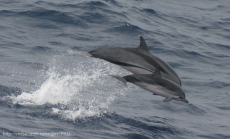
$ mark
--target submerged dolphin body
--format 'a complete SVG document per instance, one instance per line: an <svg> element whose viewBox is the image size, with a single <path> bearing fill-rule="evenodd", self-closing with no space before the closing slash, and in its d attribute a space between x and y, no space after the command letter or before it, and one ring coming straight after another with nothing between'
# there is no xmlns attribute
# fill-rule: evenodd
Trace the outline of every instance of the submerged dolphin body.
<svg viewBox="0 0 230 139"><path fill-rule="evenodd" d="M153 93L153 95L158 95L166 98L162 101L167 102L173 100L181 101L186 103L190 103L185 99L185 94L179 85L169 80L162 77L161 76L159 70L157 69L155 73L150 75L138 74L129 75L122 77L110 75L113 77L121 81L125 84L128 82L132 83L144 89Z"/></svg>
<svg viewBox="0 0 230 139"><path fill-rule="evenodd" d="M162 76L174 82L180 86L181 86L181 82L178 76L175 71L171 68L172 67L159 58L155 56L150 53L148 48L143 37L140 37L140 44L138 48L106 48L92 51L88 52L92 57L103 59L114 64L116 64L131 72L135 74L153 74L157 68L158 69L159 69Z"/></svg>

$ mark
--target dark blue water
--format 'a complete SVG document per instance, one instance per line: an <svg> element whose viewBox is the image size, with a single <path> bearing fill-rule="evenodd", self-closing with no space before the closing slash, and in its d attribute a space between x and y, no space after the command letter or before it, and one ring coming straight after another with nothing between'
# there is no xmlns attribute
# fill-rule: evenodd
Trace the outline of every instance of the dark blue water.
<svg viewBox="0 0 230 139"><path fill-rule="evenodd" d="M81 0L77 1L47 1L40 0L24 1L8 1L0 1L0 107L0 132L1 138L36 138L107 139L113 139L117 138L126 139L189 139L193 138L200 139L225 139L230 138L230 38L230 3L226 0L221 1L205 0L201 1L179 0L170 1L162 0L151 1L147 0L124 1L120 0L85 1ZM133 48L139 46L139 36L144 36L151 53L159 57L171 65L181 78L182 86L189 104L173 101L166 103L162 101L164 98L152 95L148 92L131 84L126 87L118 81L108 76L112 74L121 75L126 75L130 73L110 63L86 56L86 52L100 48L117 47L129 47Z"/></svg>

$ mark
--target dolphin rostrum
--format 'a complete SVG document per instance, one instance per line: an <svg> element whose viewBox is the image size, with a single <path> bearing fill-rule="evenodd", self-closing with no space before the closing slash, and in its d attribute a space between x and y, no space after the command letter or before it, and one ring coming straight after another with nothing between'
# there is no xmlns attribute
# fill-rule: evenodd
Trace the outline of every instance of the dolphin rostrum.
<svg viewBox="0 0 230 139"><path fill-rule="evenodd" d="M153 95L158 95L166 98L162 101L167 102L173 100L181 101L186 103L190 103L185 99L185 94L179 85L169 80L162 77L161 77L159 69L158 68L154 74L143 75L145 74L137 74L129 75L122 77L111 75L113 77L121 81L125 84L128 82L132 83L144 89L153 93Z"/></svg>
<svg viewBox="0 0 230 139"><path fill-rule="evenodd" d="M103 59L114 64L116 64L131 72L135 74L153 74L157 68L158 69L159 69L162 76L174 82L180 86L181 86L181 82L180 79L176 73L169 64L168 64L159 58L155 56L150 53L145 41L141 35L140 39L140 43L139 47L135 48L105 48L88 52L92 57Z"/></svg>

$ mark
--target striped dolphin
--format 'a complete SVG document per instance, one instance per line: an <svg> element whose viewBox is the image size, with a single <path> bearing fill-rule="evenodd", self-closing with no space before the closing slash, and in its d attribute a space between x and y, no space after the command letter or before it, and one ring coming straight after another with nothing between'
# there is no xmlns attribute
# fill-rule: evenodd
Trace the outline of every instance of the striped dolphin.
<svg viewBox="0 0 230 139"><path fill-rule="evenodd" d="M157 68L160 72L162 76L174 82L180 86L181 86L181 82L179 77L175 71L173 70L171 66L159 58L151 54L149 50L143 37L141 35L140 39L140 43L139 47L135 48L105 48L88 52L92 57L99 58L118 65L127 70L135 74L153 74Z"/></svg>
<svg viewBox="0 0 230 139"><path fill-rule="evenodd" d="M148 75L141 74L137 74L129 75L122 77L111 75L113 77L121 81L125 84L128 82L132 83L144 89L153 93L153 95L158 95L166 98L162 101L167 102L173 100L181 101L186 103L190 103L186 100L184 91L182 90L180 86L173 82L161 76L160 73L159 69L158 68L154 74L146 74Z"/></svg>

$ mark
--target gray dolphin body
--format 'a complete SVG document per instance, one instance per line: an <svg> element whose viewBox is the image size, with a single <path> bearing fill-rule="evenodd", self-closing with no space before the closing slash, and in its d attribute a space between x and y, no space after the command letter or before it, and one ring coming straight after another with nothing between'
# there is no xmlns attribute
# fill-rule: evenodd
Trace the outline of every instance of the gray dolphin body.
<svg viewBox="0 0 230 139"><path fill-rule="evenodd" d="M134 84L144 89L153 93L153 95L158 95L166 98L162 101L167 102L173 100L181 101L186 103L190 103L185 99L185 94L179 85L169 80L162 77L161 76L159 71L157 69L156 72L157 73L149 75L151 74L146 75L142 74L138 74L128 75L123 77L115 76L111 76L121 81L126 84L126 82L129 82Z"/></svg>
<svg viewBox="0 0 230 139"><path fill-rule="evenodd" d="M116 64L131 72L135 74L153 74L157 68L158 69L159 69L162 76L174 82L180 86L181 86L181 82L180 79L176 73L172 68L172 67L165 62L159 58L155 56L150 53L148 48L143 37L140 37L140 44L138 48L106 48L92 51L88 52L92 57L103 59L114 64Z"/></svg>

